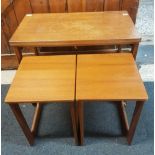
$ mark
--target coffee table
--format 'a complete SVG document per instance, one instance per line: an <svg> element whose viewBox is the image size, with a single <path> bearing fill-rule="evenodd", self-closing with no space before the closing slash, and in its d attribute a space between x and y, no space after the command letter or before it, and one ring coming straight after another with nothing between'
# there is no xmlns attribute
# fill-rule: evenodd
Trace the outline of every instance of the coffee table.
<svg viewBox="0 0 155 155"><path fill-rule="evenodd" d="M65 56L37 56L25 57L23 58L12 83L6 96L5 101L11 108L15 116L25 135L30 145L34 144L34 137L36 133L39 124L39 120L41 112L41 105L45 103L59 102L64 103L68 102L70 105L70 110L72 121L73 131L76 144L77 142L77 136L74 104L75 102L74 98L75 84L75 79L76 57L73 55L69 55ZM28 104L35 103L37 104L35 112L31 129L28 126L25 119L19 106L21 103Z"/></svg>
<svg viewBox="0 0 155 155"><path fill-rule="evenodd" d="M118 105L120 110L122 124L129 144L131 144L132 140L142 108L144 103L148 98L147 94L142 81L134 60L132 54L128 53L121 53L117 54L108 54L100 55L102 54L86 55L77 55L77 64L76 89L77 112L78 118L78 124L80 132L80 144L82 145L84 141L84 128L83 111L83 107L84 101L117 101L113 103ZM126 113L124 104L120 101L136 101L136 104L131 123L130 127L129 127Z"/></svg>
<svg viewBox="0 0 155 155"><path fill-rule="evenodd" d="M134 24L131 19L127 11L106 11L102 12L91 12L69 13L55 13L33 14L27 14L22 21L15 32L12 36L9 42L17 56L19 63L22 58L22 52L21 47L31 47L35 48L37 54L37 47L44 47L67 46L74 46L79 47L77 46L110 45L115 45L119 47L123 45L132 45L131 51L133 54L134 58L136 58L137 51L139 43L141 40L140 36L137 33ZM120 52L122 48L118 48L118 52Z"/></svg>

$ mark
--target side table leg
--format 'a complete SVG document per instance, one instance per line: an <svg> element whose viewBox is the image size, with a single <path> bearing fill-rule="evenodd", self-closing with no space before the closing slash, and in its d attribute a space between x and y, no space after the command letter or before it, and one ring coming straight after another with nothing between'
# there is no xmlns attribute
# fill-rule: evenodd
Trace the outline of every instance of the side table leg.
<svg viewBox="0 0 155 155"><path fill-rule="evenodd" d="M22 51L20 51L19 47L13 47L13 51L15 52L19 65L22 59Z"/></svg>
<svg viewBox="0 0 155 155"><path fill-rule="evenodd" d="M133 44L132 47L132 51L131 51L133 55L134 59L136 59L138 48L139 44L137 43L135 44Z"/></svg>
<svg viewBox="0 0 155 155"><path fill-rule="evenodd" d="M135 131L138 121L140 117L141 112L144 104L144 101L137 101L136 104L132 119L128 134L127 138L129 146L131 144Z"/></svg>
<svg viewBox="0 0 155 155"><path fill-rule="evenodd" d="M72 123L73 132L75 140L75 143L78 144L77 128L76 119L75 115L76 117L75 110L74 103L70 103L70 111L71 115Z"/></svg>
<svg viewBox="0 0 155 155"><path fill-rule="evenodd" d="M35 55L38 56L39 56L39 53L40 49L36 47L35 49L34 47Z"/></svg>
<svg viewBox="0 0 155 155"><path fill-rule="evenodd" d="M123 135L127 136L129 129L128 119L127 116L125 106L123 102L124 101L120 101L119 103L118 101L118 105L117 103L119 113L122 126L122 129Z"/></svg>
<svg viewBox="0 0 155 155"><path fill-rule="evenodd" d="M117 45L117 49L118 47L117 52L120 53L121 51L121 45Z"/></svg>
<svg viewBox="0 0 155 155"><path fill-rule="evenodd" d="M37 103L32 103L32 106L36 107L37 105Z"/></svg>
<svg viewBox="0 0 155 155"><path fill-rule="evenodd" d="M84 115L83 102L79 101L78 104L78 113L79 127L79 135L80 133L79 138L79 144L82 145L83 145L84 141Z"/></svg>
<svg viewBox="0 0 155 155"><path fill-rule="evenodd" d="M78 102L75 101L75 114L76 118L75 116L76 121L77 133L78 141L78 145L80 145L79 139L80 135L79 122L79 116L78 112L79 114L78 107Z"/></svg>
<svg viewBox="0 0 155 155"><path fill-rule="evenodd" d="M41 116L42 108L42 104L38 102L36 105L35 112L34 113L33 120L31 128L31 131L34 136L37 134L39 123Z"/></svg>
<svg viewBox="0 0 155 155"><path fill-rule="evenodd" d="M34 137L30 130L29 126L28 126L26 121L18 104L15 104L11 105L10 103L10 106L17 120L25 135L30 145L33 145L34 141Z"/></svg>
<svg viewBox="0 0 155 155"><path fill-rule="evenodd" d="M79 103L75 102L75 110L76 114L75 112L76 116L76 121L78 136L79 134L79 120L78 116L79 118L78 113L78 104Z"/></svg>

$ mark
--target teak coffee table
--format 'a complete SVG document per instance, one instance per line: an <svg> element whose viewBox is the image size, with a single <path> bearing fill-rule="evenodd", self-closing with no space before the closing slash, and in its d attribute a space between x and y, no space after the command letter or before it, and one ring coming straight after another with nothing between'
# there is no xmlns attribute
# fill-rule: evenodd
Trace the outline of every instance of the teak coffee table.
<svg viewBox="0 0 155 155"><path fill-rule="evenodd" d="M19 63L22 58L22 52L21 47L31 47L35 48L37 54L37 47L74 46L79 47L77 46L110 45L115 45L119 47L118 50L121 51L121 45L132 45L131 51L133 54L134 58L136 58L137 51L139 43L141 39L137 33L134 24L127 11L106 11L102 12L92 12L70 13L54 13L32 14L27 14L22 21L15 32L12 36L9 42L17 56Z"/></svg>
<svg viewBox="0 0 155 155"><path fill-rule="evenodd" d="M18 69L14 79L10 87L7 95L5 101L11 108L29 143L31 146L34 142L34 137L36 133L39 122L40 115L41 111L41 105L45 103L54 102L66 102L70 103L70 108L71 116L72 120L73 130L75 141L77 144L77 135L75 117L74 104L75 100L74 99L75 83L75 79L76 57L69 55L67 56L38 56L24 57L21 62ZM23 103L28 104L35 103L37 104L35 112L31 129L30 130L28 126L19 106L19 105Z"/></svg>
<svg viewBox="0 0 155 155"><path fill-rule="evenodd" d="M84 101L118 101L116 102L120 108L120 112L125 135L127 136L128 143L131 144L132 139L134 134L141 111L143 107L144 101L148 99L148 97L142 81L135 63L132 54L126 53L122 53L118 54L106 54L82 55L78 55L77 60L76 93L76 100L78 104L77 112L78 116L78 121L80 132L80 144L83 145L84 134L83 105ZM131 100L136 101L136 104L131 123L129 128L127 117L125 110L124 104L121 102L122 100L127 101Z"/></svg>

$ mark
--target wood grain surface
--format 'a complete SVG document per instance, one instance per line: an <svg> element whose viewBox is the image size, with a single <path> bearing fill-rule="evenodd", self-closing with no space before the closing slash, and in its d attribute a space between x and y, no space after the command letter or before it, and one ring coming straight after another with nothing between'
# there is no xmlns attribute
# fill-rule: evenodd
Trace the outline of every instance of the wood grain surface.
<svg viewBox="0 0 155 155"><path fill-rule="evenodd" d="M13 103L34 102L39 102L60 101L74 101L75 77L75 56L69 55L67 56L36 56L24 57L22 60L18 70L11 86L6 97L5 102L9 103Z"/></svg>
<svg viewBox="0 0 155 155"><path fill-rule="evenodd" d="M76 46L91 45L124 44L139 42L140 41L140 37L137 33L134 25L130 17L126 11L105 11L107 12L102 12L68 13L69 14L61 13L33 14L25 16L23 20L10 40L10 44L13 46L67 46L78 45Z"/></svg>
<svg viewBox="0 0 155 155"><path fill-rule="evenodd" d="M128 53L122 53L118 54L108 54L100 55L102 54L86 55L78 55L77 62L78 66L77 68L76 99L79 100L145 100L148 98L147 95L144 85L142 81L136 65L133 58L132 54Z"/></svg>

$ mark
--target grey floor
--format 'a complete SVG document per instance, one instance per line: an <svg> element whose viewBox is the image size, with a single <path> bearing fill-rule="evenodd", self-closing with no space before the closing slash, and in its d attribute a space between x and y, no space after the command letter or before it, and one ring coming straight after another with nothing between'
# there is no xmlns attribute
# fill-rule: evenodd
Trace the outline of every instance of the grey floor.
<svg viewBox="0 0 155 155"><path fill-rule="evenodd" d="M154 46L152 45L140 45L138 51L136 59L137 64L141 65L154 64Z"/></svg>
<svg viewBox="0 0 155 155"><path fill-rule="evenodd" d="M142 42L146 42L147 41L149 43L153 43L154 33L154 27L153 29L154 25L154 0L139 0L139 6L137 16L136 23L136 27L138 31L142 38Z"/></svg>

